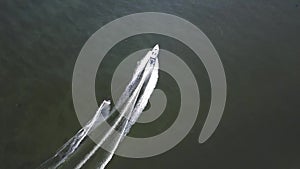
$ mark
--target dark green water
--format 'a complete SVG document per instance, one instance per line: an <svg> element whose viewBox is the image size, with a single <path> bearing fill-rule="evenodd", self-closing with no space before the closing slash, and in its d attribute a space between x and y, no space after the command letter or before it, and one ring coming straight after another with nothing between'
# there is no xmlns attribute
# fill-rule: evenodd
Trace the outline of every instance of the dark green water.
<svg viewBox="0 0 300 169"><path fill-rule="evenodd" d="M197 140L209 108L210 94L210 86L207 74L201 62L188 62L193 54L187 47L175 40L159 35L144 35L132 37L120 43L110 51L111 59L103 60L108 64L117 65L121 58L134 51L152 46L159 40L161 48L172 51L184 59L195 73L201 94L201 107L197 121L189 135L173 149L158 156L142 159L132 159L115 156L107 168L111 169L128 168L158 169L173 168L232 169L300 169L300 125L299 121L300 73L300 0L276 0L262 1L226 0L172 1L103 1L95 0L85 1L73 0L25 1L3 0L0 4L0 125L2 130L0 140L0 169L34 168L49 157L68 139L73 136L80 127L73 106L71 91L72 73L77 56L83 45L94 32L107 23L122 16L138 12L147 12L152 11L169 13L185 18L200 28L211 40L218 52L223 63L227 78L228 92L227 103L222 121L213 136L204 144L199 144ZM151 135L161 132L170 126L176 114L178 100L176 99L179 94L174 79L162 72L157 88L165 89L170 104L163 116L152 124L135 126L132 134L146 136L144 131ZM96 85L97 99L101 101L109 96L109 82L114 69L108 66L98 72L98 76L104 77L108 80L104 82L97 80Z"/></svg>

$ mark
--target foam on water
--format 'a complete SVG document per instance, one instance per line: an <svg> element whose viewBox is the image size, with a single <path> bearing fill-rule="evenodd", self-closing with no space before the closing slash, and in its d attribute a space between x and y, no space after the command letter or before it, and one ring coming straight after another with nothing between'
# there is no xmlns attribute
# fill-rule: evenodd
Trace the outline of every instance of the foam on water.
<svg viewBox="0 0 300 169"><path fill-rule="evenodd" d="M80 146L82 142L86 139L88 135L92 132L112 115L116 110L120 110L120 114L115 118L117 118L112 125L112 126L104 135L92 150L84 156L84 158L77 164L75 168L78 169L82 167L96 152L103 144L116 130L118 125L120 126L118 135L113 137L110 143L111 150L106 154L105 158L101 159L98 168L103 169L108 163L111 159L119 144L129 131L131 127L136 121L144 109L156 85L158 78L158 62L157 58L154 65L149 63L149 51L146 56L139 62L136 68L131 80L118 100L113 108L111 110L110 101L104 100L95 114L92 119L58 150L56 154L41 165L38 169L51 168L57 168L70 158ZM121 121L125 118L125 120Z"/></svg>

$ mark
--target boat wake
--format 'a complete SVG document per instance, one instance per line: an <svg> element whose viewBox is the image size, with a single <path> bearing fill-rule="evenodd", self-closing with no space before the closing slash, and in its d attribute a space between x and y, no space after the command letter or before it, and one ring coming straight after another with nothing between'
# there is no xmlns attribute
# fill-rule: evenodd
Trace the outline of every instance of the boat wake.
<svg viewBox="0 0 300 169"><path fill-rule="evenodd" d="M131 80L118 100L113 108L111 108L111 102L104 100L95 114L92 119L58 150L55 155L40 165L37 169L55 169L60 167L73 156L76 151L81 147L82 143L86 140L88 135L97 130L101 124L111 118L113 118L113 122L109 130L104 133L97 143L79 162L75 167L77 169L82 168L83 166L96 152L105 142L109 145L109 150L97 165L97 168L104 169L112 158L120 143L128 133L139 117L146 106L158 80L158 71L159 65L157 57L159 48L157 44L138 64L133 75ZM119 113L115 115L118 111Z"/></svg>

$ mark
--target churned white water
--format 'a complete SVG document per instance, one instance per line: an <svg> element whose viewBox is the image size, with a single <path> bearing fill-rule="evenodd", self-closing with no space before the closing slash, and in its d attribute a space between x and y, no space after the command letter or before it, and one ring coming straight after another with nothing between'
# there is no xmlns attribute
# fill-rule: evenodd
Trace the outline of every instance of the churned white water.
<svg viewBox="0 0 300 169"><path fill-rule="evenodd" d="M86 139L88 135L92 132L112 115L116 110L120 111L119 115L116 118L110 129L104 133L104 135L96 145L85 155L83 159L79 161L75 168L78 169L82 167L97 151L112 134L118 129L119 134L110 139L109 145L110 147L110 151L106 153L104 158L100 159L97 168L104 169L111 159L119 144L129 131L131 127L135 123L147 104L150 97L156 85L158 78L158 61L156 58L155 64L150 64L149 59L149 52L138 64L133 75L131 80L118 100L113 108L111 110L110 101L104 100L95 114L91 120L81 129L68 141L59 149L55 155L43 163L39 168L57 168L70 158L80 146L82 142Z"/></svg>

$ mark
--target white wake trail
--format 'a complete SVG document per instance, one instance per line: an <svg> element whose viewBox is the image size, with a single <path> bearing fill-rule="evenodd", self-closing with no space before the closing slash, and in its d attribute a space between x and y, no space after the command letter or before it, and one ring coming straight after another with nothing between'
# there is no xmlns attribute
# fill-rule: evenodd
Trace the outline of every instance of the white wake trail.
<svg viewBox="0 0 300 169"><path fill-rule="evenodd" d="M151 61L151 57L153 59L153 52L148 52L146 56L138 63L131 80L118 100L115 105L111 110L110 101L103 101L99 108L91 120L58 150L55 155L40 165L37 169L55 169L59 167L71 157L76 151L87 137L87 136L93 132L117 110L121 110L119 115L117 119L113 124L111 128L106 132L99 142L80 162L75 168L78 169L82 167L91 157L116 130L119 125L120 131L117 136L118 137L113 137L113 141L110 143L112 148L107 157L103 161L99 167L101 169L105 167L111 159L118 146L124 137L129 131L131 127L136 121L145 107L156 85L158 77L158 59L155 60L155 65ZM126 114L128 118L124 117ZM121 122L125 120L125 122Z"/></svg>
<svg viewBox="0 0 300 169"><path fill-rule="evenodd" d="M104 121L109 117L110 113L109 114L110 108L110 101L104 101L100 106L96 113L90 121L81 129L69 140L59 149L55 155L43 163L41 164L40 169L47 168L56 168L58 167L68 159L78 148L87 135L96 128Z"/></svg>
<svg viewBox="0 0 300 169"><path fill-rule="evenodd" d="M109 162L112 158L114 154L122 139L126 136L129 131L131 127L136 121L144 109L156 85L158 80L158 62L156 62L156 66L153 70L148 82L144 90L144 92L140 98L132 112L131 111L128 117L130 118L125 120L127 121L126 122L124 126L122 126L122 132L118 136L117 141L112 143L113 148L112 149L112 150L108 152L108 156L103 160L105 161L99 164L101 165L97 168L100 169L104 169Z"/></svg>
<svg viewBox="0 0 300 169"><path fill-rule="evenodd" d="M122 110L118 118L113 125L109 130L99 142L84 158L75 168L76 169L78 169L82 167L95 153L103 144L107 139L115 130L116 128L119 124L123 117L125 117L126 112L128 112L128 114L134 110L134 106L136 103L138 97L145 81L149 75L152 71L154 69L148 69L146 68L143 73L142 78L138 84L132 95L129 99L129 100L125 106Z"/></svg>
<svg viewBox="0 0 300 169"><path fill-rule="evenodd" d="M153 91L156 86L158 79L158 74L159 64L157 59L151 75L147 85L144 90L144 92L140 99L139 100L138 104L135 108L129 122L130 125L133 125L137 120L146 106L150 97L153 92Z"/></svg>
<svg viewBox="0 0 300 169"><path fill-rule="evenodd" d="M47 160L38 167L38 169L58 168L61 165L77 150L85 138L108 118L109 118L111 114L117 110L128 100L130 95L132 95L132 93L136 87L141 78L145 65L142 65L137 67L130 82L129 83L126 87L125 90L120 97L114 107L110 111L110 101L103 101L99 108L91 120L81 129L58 150L55 155Z"/></svg>
<svg viewBox="0 0 300 169"><path fill-rule="evenodd" d="M114 153L116 150L121 141L124 137L122 137L126 135L125 134L126 127L128 124L129 120L127 118L126 121L124 125L122 127L120 135L117 137L117 141L114 143L113 148L111 152L109 152L109 154L104 160L98 168L99 169L104 169L109 162L112 158L114 154Z"/></svg>

